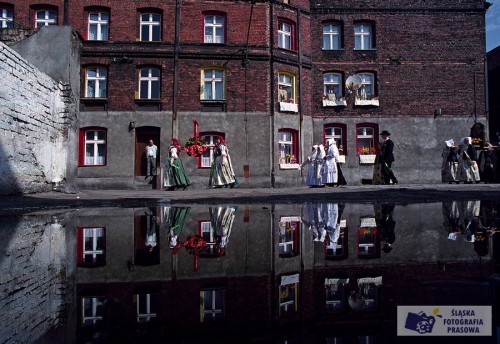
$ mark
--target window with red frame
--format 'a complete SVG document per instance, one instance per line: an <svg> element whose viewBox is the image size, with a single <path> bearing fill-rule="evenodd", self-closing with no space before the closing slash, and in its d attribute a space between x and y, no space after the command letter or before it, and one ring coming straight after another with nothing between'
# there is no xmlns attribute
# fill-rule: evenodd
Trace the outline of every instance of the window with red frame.
<svg viewBox="0 0 500 344"><path fill-rule="evenodd" d="M77 263L79 267L98 267L106 265L106 231L104 227L79 227L77 230Z"/></svg>
<svg viewBox="0 0 500 344"><path fill-rule="evenodd" d="M362 123L356 125L356 143L357 155L376 154L376 149L378 142L378 125L371 123Z"/></svg>
<svg viewBox="0 0 500 344"><path fill-rule="evenodd" d="M278 131L279 137L278 158L280 164L291 163L299 163L298 158L298 131L291 129L281 129Z"/></svg>
<svg viewBox="0 0 500 344"><path fill-rule="evenodd" d="M103 128L81 128L79 136L79 166L102 166L106 165L107 136L107 130Z"/></svg>
<svg viewBox="0 0 500 344"><path fill-rule="evenodd" d="M324 143L329 139L335 139L340 155L347 155L347 147L346 145L347 141L346 134L347 132L345 124L334 124L328 124L324 126Z"/></svg>
<svg viewBox="0 0 500 344"><path fill-rule="evenodd" d="M210 168L214 157L215 142L216 142L218 136L222 136L224 138L226 134L213 132L214 133L200 133L199 135L202 140L207 143L209 148L198 158L198 168Z"/></svg>
<svg viewBox="0 0 500 344"><path fill-rule="evenodd" d="M292 50L296 50L295 43L295 25L293 22L286 20L282 19L278 21L278 47L283 49Z"/></svg>

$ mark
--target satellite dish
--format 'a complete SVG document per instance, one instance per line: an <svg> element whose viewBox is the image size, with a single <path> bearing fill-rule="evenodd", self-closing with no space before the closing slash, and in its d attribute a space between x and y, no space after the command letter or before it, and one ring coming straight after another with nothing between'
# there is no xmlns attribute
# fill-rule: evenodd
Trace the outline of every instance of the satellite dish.
<svg viewBox="0 0 500 344"><path fill-rule="evenodd" d="M362 80L361 76L354 74L356 75L349 76L347 79L345 84L347 89L351 91L355 91L359 89L362 85Z"/></svg>

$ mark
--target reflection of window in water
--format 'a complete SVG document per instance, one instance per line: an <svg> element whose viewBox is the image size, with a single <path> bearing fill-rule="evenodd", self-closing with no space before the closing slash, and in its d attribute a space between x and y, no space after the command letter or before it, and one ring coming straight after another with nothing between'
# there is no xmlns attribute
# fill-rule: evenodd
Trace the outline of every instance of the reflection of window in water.
<svg viewBox="0 0 500 344"><path fill-rule="evenodd" d="M300 234L299 230L300 228L300 217L281 217L279 224L279 253L280 257L290 257L295 256L299 254Z"/></svg>
<svg viewBox="0 0 500 344"><path fill-rule="evenodd" d="M325 281L325 304L327 312L340 312L345 310L347 295L347 286L349 282L349 278L326 278Z"/></svg>
<svg viewBox="0 0 500 344"><path fill-rule="evenodd" d="M137 294L133 297L135 297L137 317L137 322L142 323L149 322L153 320L157 317L159 306L159 294L155 293L155 294L146 293L148 294Z"/></svg>
<svg viewBox="0 0 500 344"><path fill-rule="evenodd" d="M298 301L297 303L299 280L299 274L292 275L282 276L281 283L279 287L279 306L280 304L279 313L281 315L296 312L298 308Z"/></svg>
<svg viewBox="0 0 500 344"><path fill-rule="evenodd" d="M201 290L200 297L202 301L200 305L201 309L200 310L200 322L218 321L224 319L224 289L207 289L205 290Z"/></svg>
<svg viewBox="0 0 500 344"><path fill-rule="evenodd" d="M81 299L82 315L82 326L86 327L87 326L94 326L99 324L103 321L103 317L104 297L84 297Z"/></svg>
<svg viewBox="0 0 500 344"><path fill-rule="evenodd" d="M207 246L200 252L200 256L202 257L206 255L215 255L216 253L216 243L215 232L213 227L210 221L201 221L198 223L199 227L199 234L202 238L207 244Z"/></svg>
<svg viewBox="0 0 500 344"><path fill-rule="evenodd" d="M364 306L363 311L374 311L378 309L379 305L379 289L382 285L382 276L378 277L369 277L361 278L357 280L358 285L359 293L364 299Z"/></svg>
<svg viewBox="0 0 500 344"><path fill-rule="evenodd" d="M85 267L96 267L105 265L105 228L101 227L86 227L82 228L78 228L77 249L78 253L78 265Z"/></svg>
<svg viewBox="0 0 500 344"><path fill-rule="evenodd" d="M372 217L360 218L361 222L357 232L358 240L358 258L367 258L365 259L377 258L379 252L378 247L380 244L378 239L379 233L374 216Z"/></svg>

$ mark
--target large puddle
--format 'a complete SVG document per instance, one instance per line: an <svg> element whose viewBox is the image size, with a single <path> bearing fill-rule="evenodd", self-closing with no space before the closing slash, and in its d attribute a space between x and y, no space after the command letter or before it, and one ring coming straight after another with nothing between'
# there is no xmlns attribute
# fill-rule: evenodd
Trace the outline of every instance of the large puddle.
<svg viewBox="0 0 500 344"><path fill-rule="evenodd" d="M133 343L397 343L499 343L499 312L500 232L500 202L475 200L428 203L332 203L171 206L167 204L140 208L92 208L39 212L21 215L0 217L0 343ZM444 337L409 327L411 336L398 336L398 329L406 319L398 319L398 306L413 306L415 316L427 324L432 315L440 327L439 307L491 306L491 335L476 337L472 327L457 337L458 324ZM434 314L419 312L425 306L433 306Z"/></svg>

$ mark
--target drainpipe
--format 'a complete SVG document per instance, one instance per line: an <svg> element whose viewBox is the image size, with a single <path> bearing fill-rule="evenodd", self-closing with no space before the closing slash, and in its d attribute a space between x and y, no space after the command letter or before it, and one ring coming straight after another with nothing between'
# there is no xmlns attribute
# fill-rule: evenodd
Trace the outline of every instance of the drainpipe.
<svg viewBox="0 0 500 344"><path fill-rule="evenodd" d="M303 104L302 97L303 93L302 80L301 75L302 77L302 68L301 39L300 11L298 7L296 10L297 14L296 13L297 19L297 50L299 66L298 78L299 82L298 94L299 126L299 148L300 150L298 156L298 161L302 162L303 160L304 145L303 134Z"/></svg>
<svg viewBox="0 0 500 344"><path fill-rule="evenodd" d="M489 95L488 74L488 63L487 56L484 56L483 59L484 63L483 64L484 72L485 96L486 124L485 126L487 131L487 136L484 138L489 140L487 141L490 141L490 123L489 102Z"/></svg>
<svg viewBox="0 0 500 344"><path fill-rule="evenodd" d="M274 94L275 88L274 83L275 79L274 60L274 20L273 1L269 1L270 11L270 20L269 24L270 34L270 64L269 69L271 81L270 84L270 104L271 108L270 119L270 145L271 145L270 149L271 155L270 159L271 169L271 187L275 188L275 163L276 159L275 152L275 142L274 135L275 127L274 123L275 113Z"/></svg>
<svg viewBox="0 0 500 344"><path fill-rule="evenodd" d="M69 25L69 21L68 17L69 9L70 3L69 5L69 0L64 0L63 9L63 25L65 26Z"/></svg>
<svg viewBox="0 0 500 344"><path fill-rule="evenodd" d="M178 124L177 117L178 107L179 79L178 63L179 61L180 23L181 3L180 5L181 0L176 0L175 15L175 28L174 51L174 61L173 84L173 92L172 115L172 137L178 137Z"/></svg>

